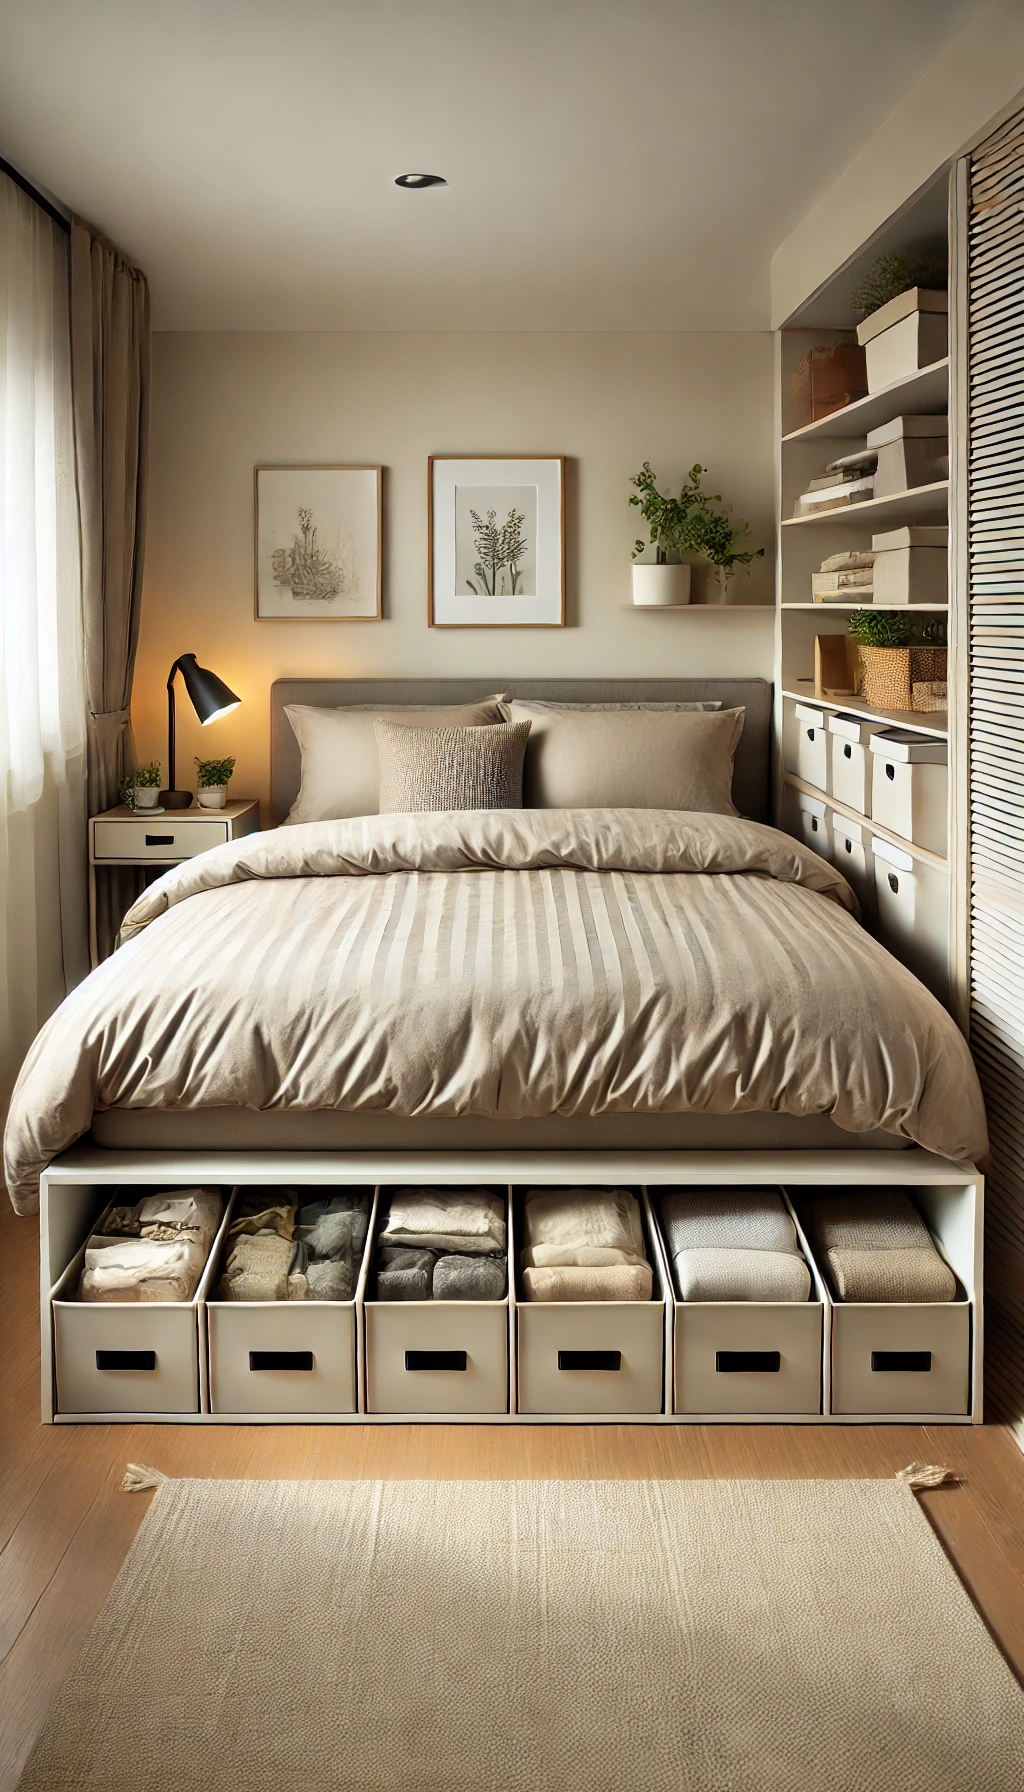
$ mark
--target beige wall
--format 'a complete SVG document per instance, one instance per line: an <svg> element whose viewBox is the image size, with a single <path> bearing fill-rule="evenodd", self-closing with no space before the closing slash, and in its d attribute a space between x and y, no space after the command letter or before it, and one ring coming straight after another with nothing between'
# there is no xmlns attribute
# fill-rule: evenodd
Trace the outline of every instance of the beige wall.
<svg viewBox="0 0 1024 1792"><path fill-rule="evenodd" d="M166 757L165 680L172 659L191 649L244 699L241 710L201 731L185 696L178 698L178 784L193 789L193 754L236 753L235 793L268 795L268 692L277 675L480 676L482 691L516 676L772 675L772 615L650 615L629 611L631 546L644 525L628 504L628 478L648 457L661 479L677 481L697 458L709 466L709 490L723 492L768 551L749 584L740 574L737 596L768 599L772 580L771 337L767 334L165 334L154 339L153 473L142 627L132 715L140 759ZM567 457L567 629L429 630L426 624L426 466L428 453L564 453ZM253 617L253 466L258 463L346 462L382 462L385 467L384 621L377 623L256 622Z"/></svg>
<svg viewBox="0 0 1024 1792"><path fill-rule="evenodd" d="M1017 96L1024 85L1024 0L995 0L982 9L927 69L837 181L778 248L772 261L772 322L776 329L920 187Z"/></svg>

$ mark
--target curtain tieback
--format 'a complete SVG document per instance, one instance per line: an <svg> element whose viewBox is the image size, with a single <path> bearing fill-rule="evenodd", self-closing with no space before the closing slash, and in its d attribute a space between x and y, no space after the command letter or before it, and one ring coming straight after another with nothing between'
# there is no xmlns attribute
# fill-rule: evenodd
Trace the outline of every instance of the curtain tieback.
<svg viewBox="0 0 1024 1792"><path fill-rule="evenodd" d="M109 739L115 736L118 730L130 722L130 708L125 708L106 712L89 711L89 721L95 737L102 739Z"/></svg>

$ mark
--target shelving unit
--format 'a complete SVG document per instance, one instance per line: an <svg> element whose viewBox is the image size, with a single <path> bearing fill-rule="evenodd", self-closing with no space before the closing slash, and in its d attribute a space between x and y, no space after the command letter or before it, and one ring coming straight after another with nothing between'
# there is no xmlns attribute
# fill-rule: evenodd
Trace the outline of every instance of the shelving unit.
<svg viewBox="0 0 1024 1792"><path fill-rule="evenodd" d="M897 414L908 412L924 415L944 413L947 406L949 358L946 357L911 375L859 400L828 416L788 432L782 439L786 443L820 440L841 439L851 434L866 433Z"/></svg>
<svg viewBox="0 0 1024 1792"><path fill-rule="evenodd" d="M947 480L851 505L829 509L799 517L791 515L780 520L783 528L819 527L834 524L844 519L856 524L874 523L882 528L947 514L949 483Z"/></svg>
<svg viewBox="0 0 1024 1792"><path fill-rule="evenodd" d="M887 710L864 703L860 698L840 696L819 700L813 695L813 681L808 681L809 688L803 691L796 689L783 689L784 698L803 703L822 703L823 708L857 716L867 721L882 722L885 726L915 731L938 738L946 738L948 731L948 716L946 711L927 712Z"/></svg>

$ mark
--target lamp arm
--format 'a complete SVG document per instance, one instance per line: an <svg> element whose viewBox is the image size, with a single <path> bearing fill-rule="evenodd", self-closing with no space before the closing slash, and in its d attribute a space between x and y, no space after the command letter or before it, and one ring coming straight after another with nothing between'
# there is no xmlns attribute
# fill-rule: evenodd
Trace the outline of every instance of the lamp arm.
<svg viewBox="0 0 1024 1792"><path fill-rule="evenodd" d="M168 790L172 792L175 788L176 728L174 680L180 665L180 660L176 660L171 667L166 686L168 695Z"/></svg>

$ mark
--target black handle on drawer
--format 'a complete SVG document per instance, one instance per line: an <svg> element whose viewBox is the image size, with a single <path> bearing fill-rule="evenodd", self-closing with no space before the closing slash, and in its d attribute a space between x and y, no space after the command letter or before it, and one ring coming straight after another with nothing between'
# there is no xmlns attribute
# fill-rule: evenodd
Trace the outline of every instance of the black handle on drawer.
<svg viewBox="0 0 1024 1792"><path fill-rule="evenodd" d="M405 1355L405 1369L410 1372L427 1371L466 1371L468 1367L467 1352L463 1350L406 1350Z"/></svg>
<svg viewBox="0 0 1024 1792"><path fill-rule="evenodd" d="M104 1371L127 1370L154 1371L156 1367L156 1354L154 1350L131 1350L99 1349L95 1352L96 1366L97 1370Z"/></svg>
<svg viewBox="0 0 1024 1792"><path fill-rule="evenodd" d="M779 1351L739 1351L724 1350L716 1352L715 1368L717 1373L779 1373L781 1369L781 1356Z"/></svg>
<svg viewBox="0 0 1024 1792"><path fill-rule="evenodd" d="M557 1351L557 1367L559 1371L583 1371L588 1370L621 1371L621 1352L617 1350L561 1350Z"/></svg>
<svg viewBox="0 0 1024 1792"><path fill-rule="evenodd" d="M254 1350L249 1352L249 1371L297 1371L312 1372L314 1365L313 1352L309 1350Z"/></svg>
<svg viewBox="0 0 1024 1792"><path fill-rule="evenodd" d="M909 1372L926 1373L932 1370L932 1353L928 1351L871 1351L871 1372Z"/></svg>
<svg viewBox="0 0 1024 1792"><path fill-rule="evenodd" d="M172 834L160 835L147 833L145 836L145 845L151 846L173 845L176 837Z"/></svg>

